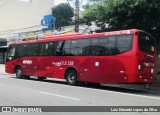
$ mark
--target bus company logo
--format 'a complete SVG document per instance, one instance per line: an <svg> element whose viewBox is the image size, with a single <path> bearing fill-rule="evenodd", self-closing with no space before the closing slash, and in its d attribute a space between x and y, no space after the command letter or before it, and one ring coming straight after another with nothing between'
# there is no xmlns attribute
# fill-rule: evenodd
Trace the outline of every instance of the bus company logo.
<svg viewBox="0 0 160 115"><path fill-rule="evenodd" d="M60 62L52 62L53 65L58 66L64 66L62 65L73 66L74 65L74 61L62 61Z"/></svg>
<svg viewBox="0 0 160 115"><path fill-rule="evenodd" d="M62 66L62 63L60 62L52 62L53 65L58 66Z"/></svg>
<svg viewBox="0 0 160 115"><path fill-rule="evenodd" d="M23 60L23 64L32 64L32 60Z"/></svg>
<svg viewBox="0 0 160 115"><path fill-rule="evenodd" d="M116 31L110 32L106 32L105 35L115 35L126 34L130 34L132 32L129 30L125 30L121 31Z"/></svg>

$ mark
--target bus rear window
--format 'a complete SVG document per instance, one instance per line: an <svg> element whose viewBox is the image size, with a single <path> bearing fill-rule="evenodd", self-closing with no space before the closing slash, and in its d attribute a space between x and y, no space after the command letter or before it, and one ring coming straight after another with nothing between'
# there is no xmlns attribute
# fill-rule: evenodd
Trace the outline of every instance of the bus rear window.
<svg viewBox="0 0 160 115"><path fill-rule="evenodd" d="M155 52L155 39L149 35L145 33L141 32L139 32L139 46L140 50L148 53L154 54Z"/></svg>

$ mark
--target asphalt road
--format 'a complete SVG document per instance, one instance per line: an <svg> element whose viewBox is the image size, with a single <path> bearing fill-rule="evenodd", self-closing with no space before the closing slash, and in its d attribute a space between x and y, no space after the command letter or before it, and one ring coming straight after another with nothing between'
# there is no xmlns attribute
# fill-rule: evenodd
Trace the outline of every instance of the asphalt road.
<svg viewBox="0 0 160 115"><path fill-rule="evenodd" d="M21 79L17 79L14 75L6 75L0 74L0 106L160 106L160 95L153 92L130 90L120 88L106 87L84 86L70 86L65 83L66 82L51 80L51 79L43 81L38 81L35 77L35 79L31 78L30 80ZM130 113L131 115L134 114L146 115L150 114L153 115L157 114L158 115L160 113L147 113L139 112L137 113ZM101 114L107 115L109 114L103 113L98 113ZM123 114L123 115L128 113L120 113ZM78 114L83 114L81 113L75 113ZM114 113L109 113L112 114L116 114ZM68 115L70 115L69 112Z"/></svg>

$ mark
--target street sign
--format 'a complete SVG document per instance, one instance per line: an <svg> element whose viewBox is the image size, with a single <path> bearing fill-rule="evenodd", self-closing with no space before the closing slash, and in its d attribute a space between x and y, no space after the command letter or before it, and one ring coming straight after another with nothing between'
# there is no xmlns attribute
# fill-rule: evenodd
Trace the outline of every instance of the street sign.
<svg viewBox="0 0 160 115"><path fill-rule="evenodd" d="M42 31L50 30L53 29L53 26L56 21L56 17L55 17L51 14L47 15L45 15L43 19L41 21L41 25L43 26L47 26L47 28L42 28Z"/></svg>

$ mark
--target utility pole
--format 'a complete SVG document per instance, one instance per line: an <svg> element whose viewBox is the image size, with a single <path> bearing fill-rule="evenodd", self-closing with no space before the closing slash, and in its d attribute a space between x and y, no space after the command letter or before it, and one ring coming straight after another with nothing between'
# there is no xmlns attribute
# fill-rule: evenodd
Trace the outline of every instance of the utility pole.
<svg viewBox="0 0 160 115"><path fill-rule="evenodd" d="M76 0L75 5L75 32L79 32L79 11L80 9L79 4L79 0Z"/></svg>

